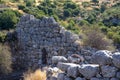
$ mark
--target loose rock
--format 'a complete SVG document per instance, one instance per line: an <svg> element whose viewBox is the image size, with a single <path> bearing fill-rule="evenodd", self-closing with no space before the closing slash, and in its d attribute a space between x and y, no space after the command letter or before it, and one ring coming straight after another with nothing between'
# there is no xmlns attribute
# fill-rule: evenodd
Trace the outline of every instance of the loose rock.
<svg viewBox="0 0 120 80"><path fill-rule="evenodd" d="M79 71L85 78L89 79L95 76L96 76L96 75L99 71L99 65L93 64L84 64L79 67Z"/></svg>
<svg viewBox="0 0 120 80"><path fill-rule="evenodd" d="M109 77L107 78L114 77L116 75L117 69L117 68L109 66L102 66L101 69L103 77Z"/></svg>
<svg viewBox="0 0 120 80"><path fill-rule="evenodd" d="M57 77L57 80L64 80L64 78L65 74L63 73L59 73Z"/></svg>
<svg viewBox="0 0 120 80"><path fill-rule="evenodd" d="M113 63L116 67L120 68L120 52L117 52L112 55L113 59Z"/></svg>
<svg viewBox="0 0 120 80"><path fill-rule="evenodd" d="M120 72L117 72L116 77L120 79Z"/></svg>
<svg viewBox="0 0 120 80"><path fill-rule="evenodd" d="M74 80L87 80L84 78L78 77Z"/></svg>
<svg viewBox="0 0 120 80"><path fill-rule="evenodd" d="M52 59L52 64L57 64L59 62L67 62L67 59L63 56L53 56Z"/></svg>
<svg viewBox="0 0 120 80"><path fill-rule="evenodd" d="M59 62L57 66L57 67L63 71L66 71L67 73L67 71L70 66L73 67L79 66L79 65L72 63L65 63Z"/></svg>
<svg viewBox="0 0 120 80"><path fill-rule="evenodd" d="M67 70L67 74L69 77L73 77L76 78L79 74L78 67L80 66L70 66Z"/></svg>
<svg viewBox="0 0 120 80"><path fill-rule="evenodd" d="M92 55L91 62L95 64L103 65L112 64L112 57L109 55L113 54L109 51L105 50L101 50L99 51L98 51L94 54Z"/></svg>

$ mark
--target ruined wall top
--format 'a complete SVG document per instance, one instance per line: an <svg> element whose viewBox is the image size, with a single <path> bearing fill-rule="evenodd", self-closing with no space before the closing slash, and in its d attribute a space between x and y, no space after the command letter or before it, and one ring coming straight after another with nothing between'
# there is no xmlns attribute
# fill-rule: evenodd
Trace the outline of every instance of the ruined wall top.
<svg viewBox="0 0 120 80"><path fill-rule="evenodd" d="M63 27L59 25L60 24L56 22L53 17L48 18L46 17L41 19L37 19L32 15L27 14L23 16L22 16L19 23L18 22L17 27L16 29L18 41L19 47L23 48L22 49L21 51L22 55L25 54L25 56L23 56L26 60L28 57L29 61L29 62L38 63L38 62L41 58L43 52L42 51L43 48L45 48L48 54L48 62L49 61L50 61L49 57L50 58L54 55L53 52L57 52L59 56L60 55L64 55L70 53L70 54L75 53L79 53L80 51L80 46L79 42L80 42L79 36L69 31L68 31ZM37 54L37 58L32 56L36 56ZM27 58L25 57L26 55L27 57Z"/></svg>

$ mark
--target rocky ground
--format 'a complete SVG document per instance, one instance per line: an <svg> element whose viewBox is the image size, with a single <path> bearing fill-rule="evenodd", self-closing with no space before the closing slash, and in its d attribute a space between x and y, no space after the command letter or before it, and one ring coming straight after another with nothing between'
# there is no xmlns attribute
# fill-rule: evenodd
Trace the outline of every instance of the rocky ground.
<svg viewBox="0 0 120 80"><path fill-rule="evenodd" d="M61 56L53 56L52 59L52 64L56 65L57 63L57 66L52 68L48 68L47 71L49 75L51 74L52 75L55 71L57 74L56 76L47 76L50 78L47 80L120 80L120 52L115 52L113 53L109 51L105 50L101 50L94 53L90 53L88 50L87 55L85 51L84 55L80 55L74 54L66 58L67 57ZM85 57L89 57L89 61L88 59L87 61L88 58Z"/></svg>

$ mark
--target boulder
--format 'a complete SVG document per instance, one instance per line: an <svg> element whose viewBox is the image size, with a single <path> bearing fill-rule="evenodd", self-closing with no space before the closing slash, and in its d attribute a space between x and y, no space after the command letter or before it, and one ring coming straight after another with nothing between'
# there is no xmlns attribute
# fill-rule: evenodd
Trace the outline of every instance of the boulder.
<svg viewBox="0 0 120 80"><path fill-rule="evenodd" d="M79 67L79 71L85 78L89 79L95 76L96 76L97 73L99 73L99 65L95 64L84 64Z"/></svg>
<svg viewBox="0 0 120 80"><path fill-rule="evenodd" d="M117 67L120 68L120 52L117 52L112 55L113 60L113 64Z"/></svg>
<svg viewBox="0 0 120 80"><path fill-rule="evenodd" d="M80 66L70 66L67 70L67 74L69 77L73 77L76 78L79 74L78 67Z"/></svg>
<svg viewBox="0 0 120 80"><path fill-rule="evenodd" d="M57 64L59 62L67 62L67 59L63 56L53 56L52 59L52 64Z"/></svg>
<svg viewBox="0 0 120 80"><path fill-rule="evenodd" d="M105 77L99 78L94 77L89 80L111 80L108 78L103 78Z"/></svg>
<svg viewBox="0 0 120 80"><path fill-rule="evenodd" d="M57 80L64 80L64 78L65 74L63 73L59 73L57 77Z"/></svg>
<svg viewBox="0 0 120 80"><path fill-rule="evenodd" d="M97 78L101 78L102 76L99 72L96 76Z"/></svg>
<svg viewBox="0 0 120 80"><path fill-rule="evenodd" d="M64 80L74 80L68 77L69 76L64 76Z"/></svg>
<svg viewBox="0 0 120 80"><path fill-rule="evenodd" d="M101 80L98 78L94 77L89 80Z"/></svg>
<svg viewBox="0 0 120 80"><path fill-rule="evenodd" d="M120 70L118 73L117 71L116 77L120 79Z"/></svg>
<svg viewBox="0 0 120 80"><path fill-rule="evenodd" d="M112 78L109 80L120 80L117 78Z"/></svg>
<svg viewBox="0 0 120 80"><path fill-rule="evenodd" d="M77 64L71 63L67 63L59 62L57 65L57 67L63 71L66 71L66 73L68 69L71 65L71 67L80 66Z"/></svg>
<svg viewBox="0 0 120 80"><path fill-rule="evenodd" d="M57 80L57 78L52 76L50 79L51 80Z"/></svg>
<svg viewBox="0 0 120 80"><path fill-rule="evenodd" d="M78 77L74 80L87 80L84 78Z"/></svg>
<svg viewBox="0 0 120 80"><path fill-rule="evenodd" d="M114 77L116 75L117 69L116 67L108 66L102 66L101 69L102 72L101 72L104 78L105 77L109 77L107 78Z"/></svg>
<svg viewBox="0 0 120 80"><path fill-rule="evenodd" d="M111 64L112 63L112 59L111 54L113 54L109 51L105 50L100 50L98 51L94 54L92 55L91 62L95 64L104 65Z"/></svg>

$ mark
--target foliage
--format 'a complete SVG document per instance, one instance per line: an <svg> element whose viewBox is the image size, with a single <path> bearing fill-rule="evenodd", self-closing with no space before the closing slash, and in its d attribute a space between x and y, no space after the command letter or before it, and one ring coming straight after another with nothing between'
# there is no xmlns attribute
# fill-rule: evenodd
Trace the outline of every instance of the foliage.
<svg viewBox="0 0 120 80"><path fill-rule="evenodd" d="M103 13L107 8L105 5L106 4L102 4L100 7L101 12Z"/></svg>
<svg viewBox="0 0 120 80"><path fill-rule="evenodd" d="M83 42L85 46L89 46L99 49L106 49L110 50L114 49L114 47L111 40L106 37L101 31L98 27L94 26L90 26L92 27L83 27L83 32L85 35L83 38Z"/></svg>
<svg viewBox="0 0 120 80"><path fill-rule="evenodd" d="M10 73L12 69L11 68L12 59L11 58L11 53L9 47L6 45L0 44L0 74L5 74Z"/></svg>
<svg viewBox="0 0 120 80"><path fill-rule="evenodd" d="M82 2L82 6L85 7L90 7L91 6L89 2Z"/></svg>
<svg viewBox="0 0 120 80"><path fill-rule="evenodd" d="M37 7L45 13L45 14L51 16L49 15L53 15L57 12L55 12L56 8L56 6L50 2L48 1L50 0L46 0L42 2L42 3Z"/></svg>
<svg viewBox="0 0 120 80"><path fill-rule="evenodd" d="M30 70L27 71L29 72L24 73L24 80L46 80L46 72L44 71L42 71L39 69L34 72Z"/></svg>
<svg viewBox="0 0 120 80"><path fill-rule="evenodd" d="M114 7L109 9L108 9L105 11L104 12L102 16L104 24L107 26L119 26L120 24L119 20L120 22L120 8L118 7ZM115 21L115 19L116 19L116 20Z"/></svg>
<svg viewBox="0 0 120 80"><path fill-rule="evenodd" d="M0 31L0 42L3 42L1 43L5 42L6 37L7 33L6 31Z"/></svg>
<svg viewBox="0 0 120 80"><path fill-rule="evenodd" d="M4 12L0 13L0 29L3 29L1 30L5 29L9 30L10 29L15 28L15 24L18 22L19 18L17 17L18 15L21 16L18 14L19 13L11 10L5 10L7 11L2 11Z"/></svg>
<svg viewBox="0 0 120 80"><path fill-rule="evenodd" d="M29 6L27 7L32 6L33 6L34 0L24 0L26 4L26 6Z"/></svg>
<svg viewBox="0 0 120 80"><path fill-rule="evenodd" d="M21 10L22 10L26 7L23 5L18 5L18 9Z"/></svg>
<svg viewBox="0 0 120 80"><path fill-rule="evenodd" d="M92 2L97 3L100 1L98 0L92 0Z"/></svg>
<svg viewBox="0 0 120 80"><path fill-rule="evenodd" d="M67 1L65 2L64 3L64 9L63 7L64 13L64 17L77 16L80 14L80 9L78 5L71 1ZM68 15L67 16L67 14L68 14Z"/></svg>
<svg viewBox="0 0 120 80"><path fill-rule="evenodd" d="M87 22L89 21L84 20L80 20L78 23L79 26L81 26L88 25L86 26L91 25Z"/></svg>
<svg viewBox="0 0 120 80"><path fill-rule="evenodd" d="M38 18L40 18L44 16L45 14L45 13L37 8L31 7L27 8L29 7L27 7L22 10L25 12L31 14Z"/></svg>
<svg viewBox="0 0 120 80"><path fill-rule="evenodd" d="M64 16L66 17L70 17L71 15L71 11L69 9L65 9L64 12Z"/></svg>
<svg viewBox="0 0 120 80"><path fill-rule="evenodd" d="M112 27L107 29L107 35L110 39L114 39L113 40L116 45L117 43L120 44L120 26L116 27Z"/></svg>

